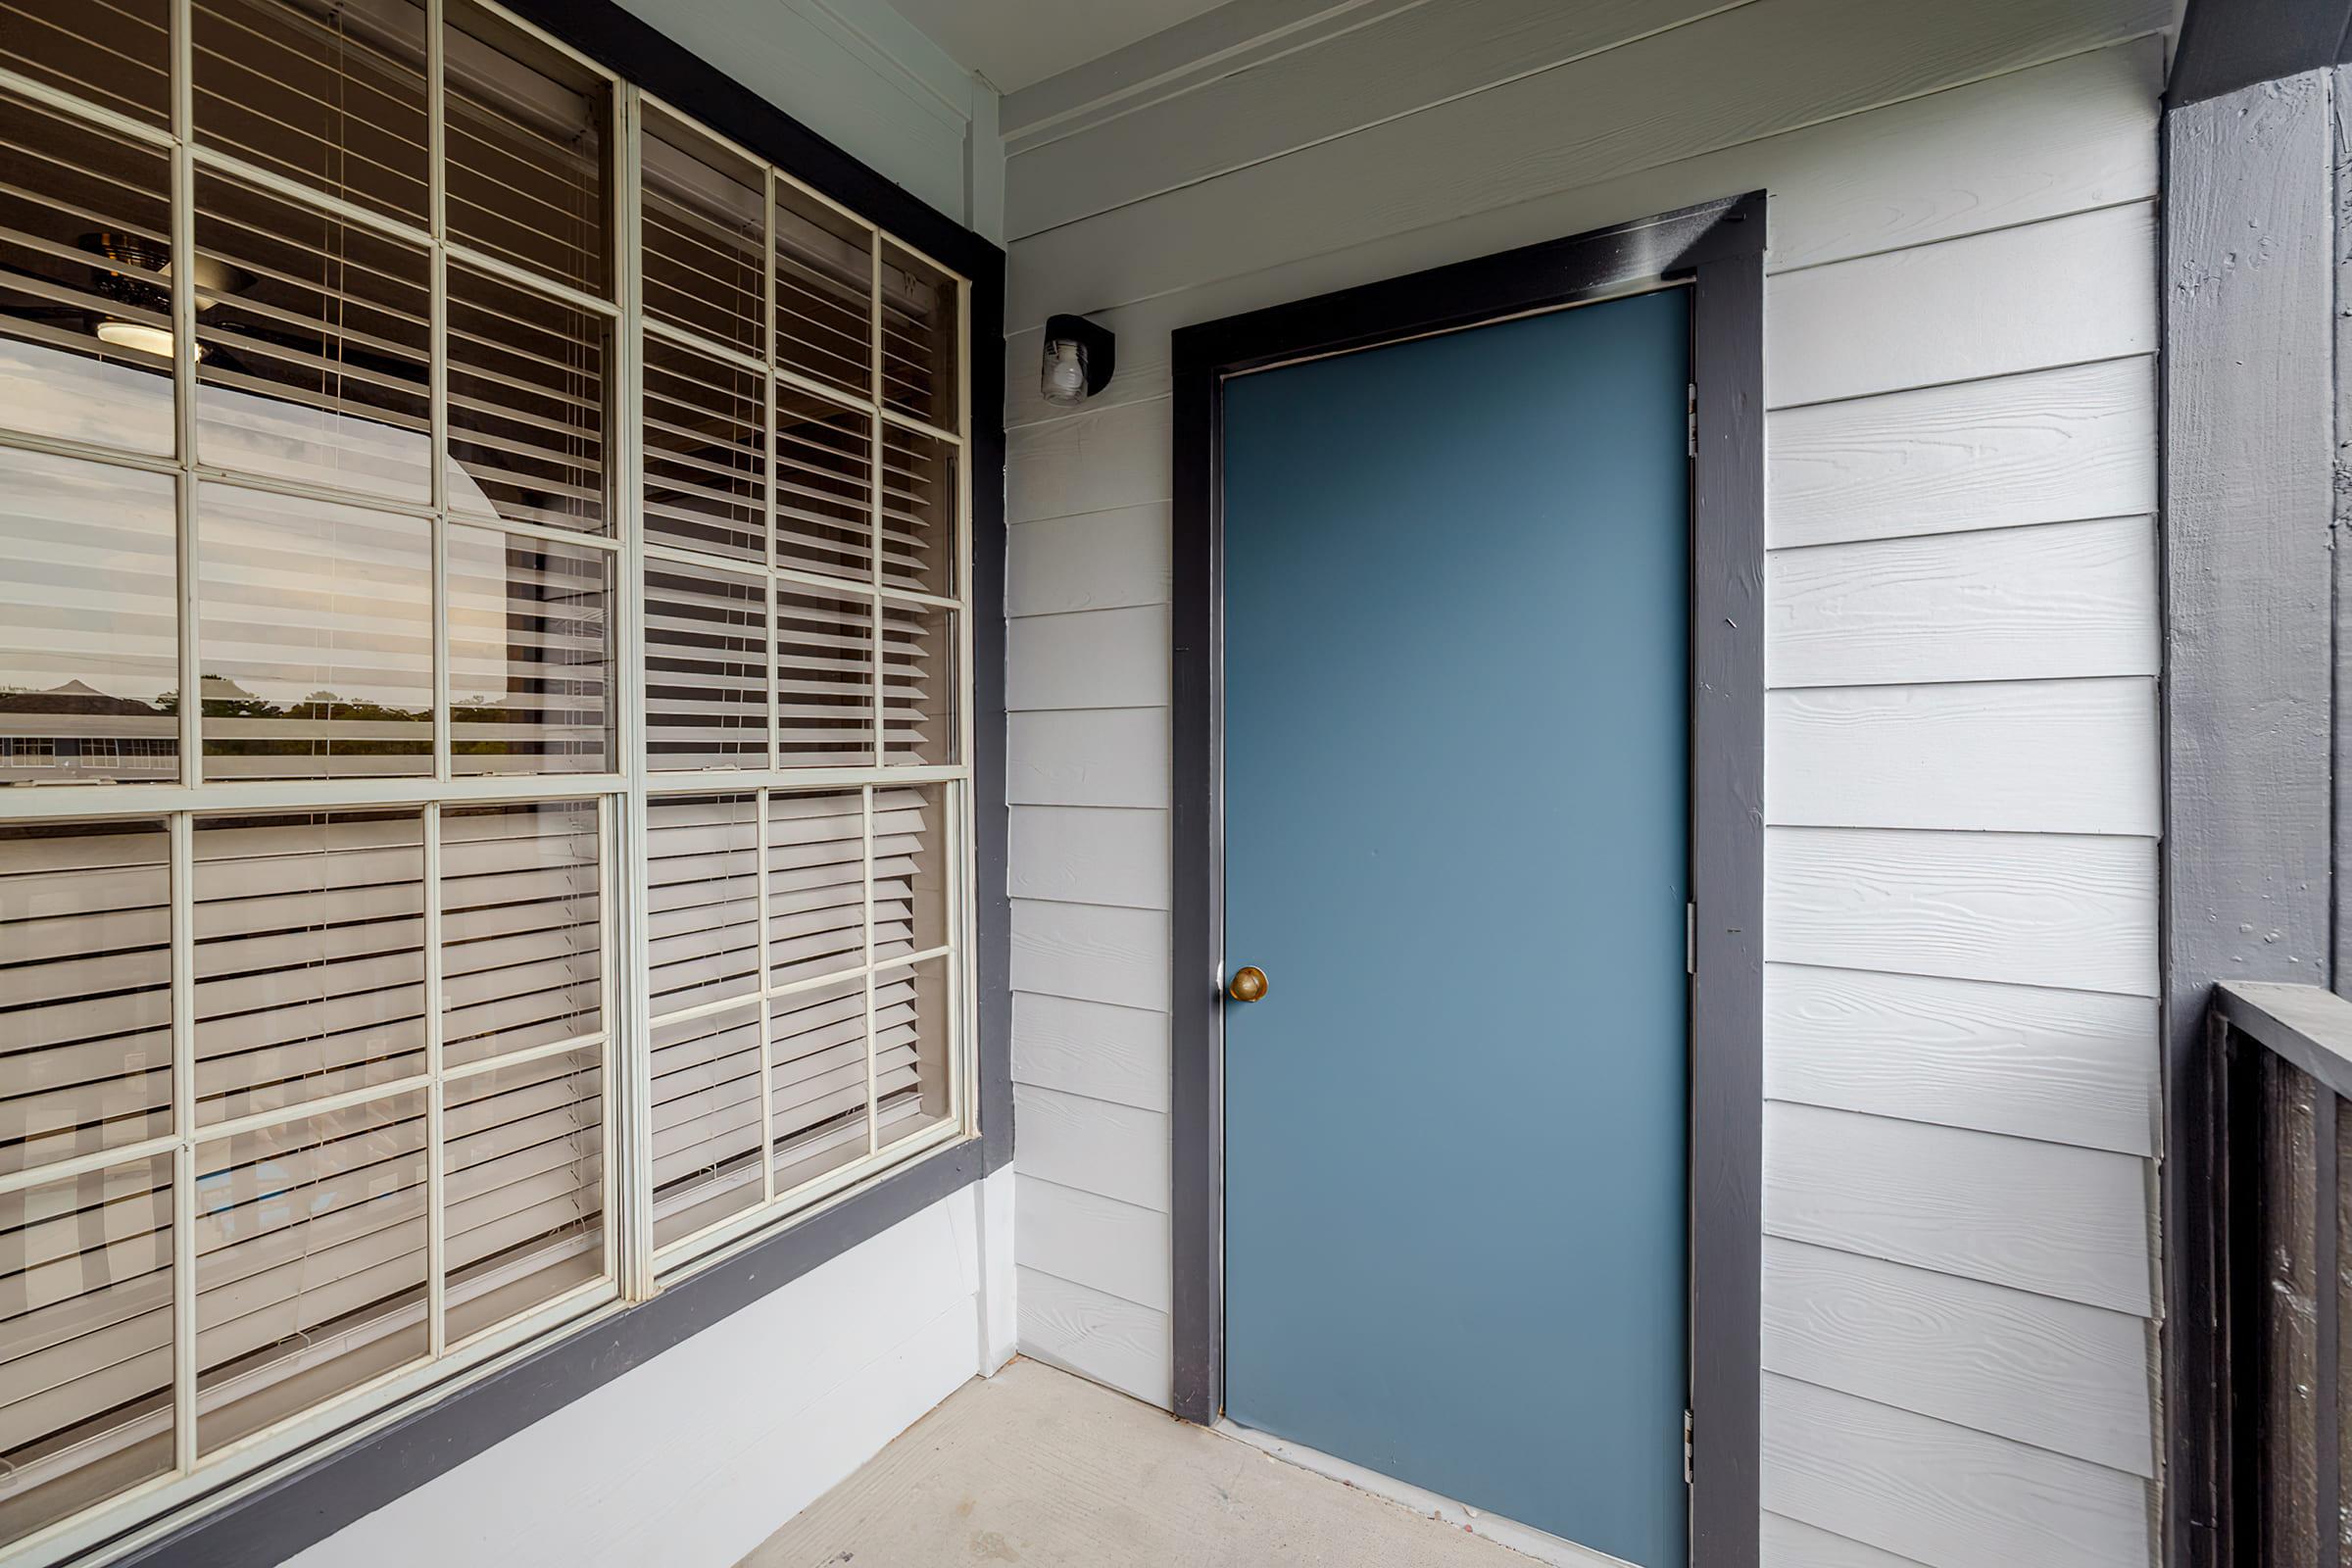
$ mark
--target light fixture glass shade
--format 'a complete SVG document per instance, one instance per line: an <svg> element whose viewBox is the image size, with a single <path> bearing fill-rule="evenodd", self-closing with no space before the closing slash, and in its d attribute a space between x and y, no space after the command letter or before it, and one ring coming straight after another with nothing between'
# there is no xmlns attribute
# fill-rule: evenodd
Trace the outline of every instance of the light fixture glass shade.
<svg viewBox="0 0 2352 1568"><path fill-rule="evenodd" d="M1075 340L1057 339L1047 343L1041 375L1041 390L1044 400L1053 405L1072 407L1082 404L1088 394L1088 359L1086 347Z"/></svg>
<svg viewBox="0 0 2352 1568"><path fill-rule="evenodd" d="M167 359L174 357L175 335L169 329L149 324L117 319L104 319L97 324L96 335L102 341L115 346Z"/></svg>

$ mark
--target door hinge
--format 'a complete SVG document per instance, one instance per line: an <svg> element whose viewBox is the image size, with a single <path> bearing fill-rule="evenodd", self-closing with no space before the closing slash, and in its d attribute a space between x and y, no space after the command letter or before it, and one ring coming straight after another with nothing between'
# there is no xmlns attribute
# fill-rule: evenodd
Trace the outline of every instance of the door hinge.
<svg viewBox="0 0 2352 1568"><path fill-rule="evenodd" d="M1684 1433L1684 1479L1687 1486L1693 1481L1693 1424L1691 1411L1686 1409L1683 1427Z"/></svg>
<svg viewBox="0 0 2352 1568"><path fill-rule="evenodd" d="M1693 459L1697 456L1696 410L1695 383L1687 383L1687 455Z"/></svg>
<svg viewBox="0 0 2352 1568"><path fill-rule="evenodd" d="M1686 903L1686 971L1688 975L1695 975L1695 913L1694 903Z"/></svg>

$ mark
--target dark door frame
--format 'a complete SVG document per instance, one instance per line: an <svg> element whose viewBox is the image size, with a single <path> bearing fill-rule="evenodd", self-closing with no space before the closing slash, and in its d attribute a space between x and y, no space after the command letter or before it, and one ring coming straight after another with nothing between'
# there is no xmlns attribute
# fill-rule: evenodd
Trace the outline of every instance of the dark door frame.
<svg viewBox="0 0 2352 1568"><path fill-rule="evenodd" d="M1212 1424L1223 1411L1223 766L1221 448L1223 383L1235 374L1658 287L1690 287L1692 387L1690 690L1692 956L1690 1002L1691 1561L1703 1568L1752 1568L1758 1555L1762 1098L1763 386L1764 193L1755 193L1187 328L1174 333L1172 1087L1173 1400L1181 1418Z"/></svg>

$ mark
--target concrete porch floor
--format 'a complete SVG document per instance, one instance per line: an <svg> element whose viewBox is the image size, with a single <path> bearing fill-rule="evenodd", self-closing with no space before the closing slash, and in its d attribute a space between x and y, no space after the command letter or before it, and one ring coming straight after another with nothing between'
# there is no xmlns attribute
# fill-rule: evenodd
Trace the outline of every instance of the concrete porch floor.
<svg viewBox="0 0 2352 1568"><path fill-rule="evenodd" d="M1531 1558L1214 1432L1177 1422L1166 1413L1040 1363L1018 1358L990 1380L970 1382L766 1541L738 1568L951 1568L956 1565L1020 1564L1028 1568L1257 1568L1269 1564L1330 1565L1339 1568L1529 1568Z"/></svg>

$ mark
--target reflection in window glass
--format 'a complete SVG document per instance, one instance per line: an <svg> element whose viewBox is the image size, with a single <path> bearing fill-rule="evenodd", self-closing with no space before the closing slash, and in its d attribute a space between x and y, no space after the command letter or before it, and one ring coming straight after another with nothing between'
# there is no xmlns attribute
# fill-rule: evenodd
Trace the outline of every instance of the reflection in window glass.
<svg viewBox="0 0 2352 1568"><path fill-rule="evenodd" d="M775 216L775 362L786 369L863 396L870 396L872 358L872 230L785 180L778 180Z"/></svg>
<svg viewBox="0 0 2352 1568"><path fill-rule="evenodd" d="M655 769L766 766L768 756L766 589L760 579L650 562L645 572L645 693L648 764Z"/></svg>
<svg viewBox="0 0 2352 1568"><path fill-rule="evenodd" d="M650 105L645 116L642 145L642 295L647 316L667 321L748 356L765 358L764 174L755 164Z"/></svg>
<svg viewBox="0 0 2352 1568"><path fill-rule="evenodd" d="M643 364L644 530L649 541L684 549L753 560L763 560L766 499L765 374L648 337Z"/></svg>
<svg viewBox="0 0 2352 1568"><path fill-rule="evenodd" d="M957 345L960 339L958 289L954 278L898 245L885 242L882 259L882 377L884 402L893 409L941 428L955 429L958 418Z"/></svg>
<svg viewBox="0 0 2352 1568"><path fill-rule="evenodd" d="M170 263L170 165L166 153L0 92L0 425L34 434L167 456L174 449ZM39 33L40 23L19 23L27 34Z"/></svg>
<svg viewBox="0 0 2352 1568"><path fill-rule="evenodd" d="M776 443L777 453L776 548L778 565L861 581L872 580L872 531L870 476L872 468L872 416L779 383Z"/></svg>
<svg viewBox="0 0 2352 1568"><path fill-rule="evenodd" d="M177 573L173 479L164 475L0 448L0 784L72 781L172 781L178 773Z"/></svg>
<svg viewBox="0 0 2352 1568"><path fill-rule="evenodd" d="M451 236L547 277L597 295L609 294L604 146L611 92L603 79L511 24L459 0L449 6L446 31L446 212Z"/></svg>
<svg viewBox="0 0 2352 1568"><path fill-rule="evenodd" d="M602 533L606 528L605 494L604 323L601 318L548 296L462 267L451 267L448 278L449 503L452 512Z"/></svg>
<svg viewBox="0 0 2352 1568"><path fill-rule="evenodd" d="M452 766L460 774L502 772L594 772L612 767L611 651L609 621L611 564L606 552L452 524L447 530Z"/></svg>
<svg viewBox="0 0 2352 1568"><path fill-rule="evenodd" d="M171 0L107 0L104 26L93 27L90 0L8 0L6 25L0 25L0 64L20 71L48 86L74 94L108 110L160 126L170 122Z"/></svg>
<svg viewBox="0 0 2352 1568"><path fill-rule="evenodd" d="M432 772L431 526L424 520L210 483L199 489L201 719L208 778L312 778L424 774Z"/></svg>

